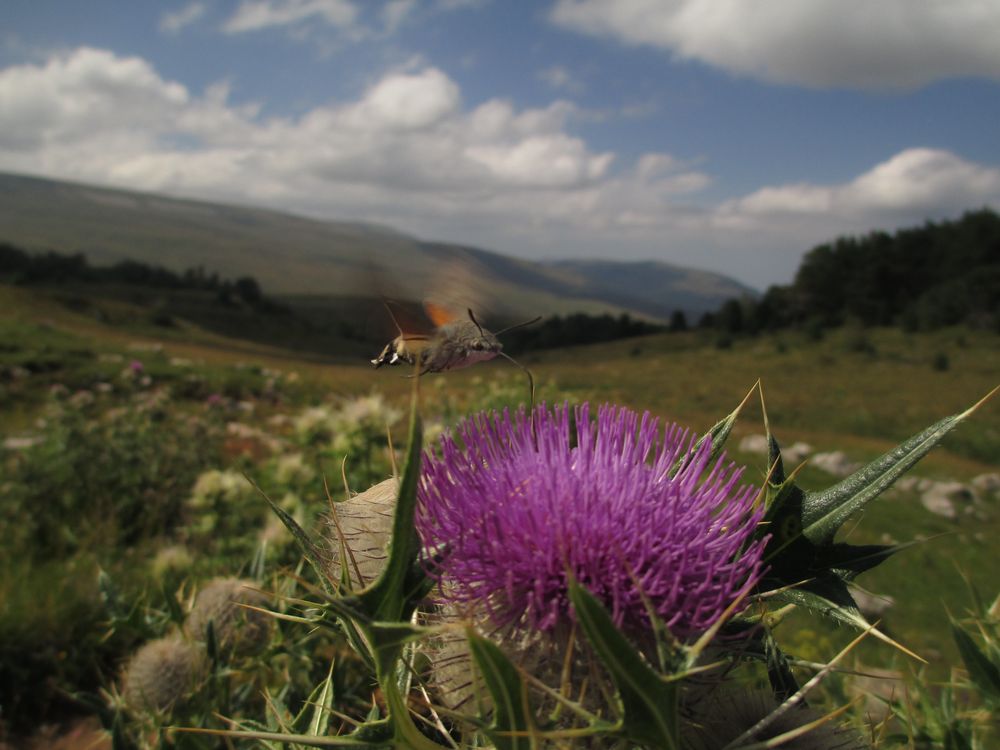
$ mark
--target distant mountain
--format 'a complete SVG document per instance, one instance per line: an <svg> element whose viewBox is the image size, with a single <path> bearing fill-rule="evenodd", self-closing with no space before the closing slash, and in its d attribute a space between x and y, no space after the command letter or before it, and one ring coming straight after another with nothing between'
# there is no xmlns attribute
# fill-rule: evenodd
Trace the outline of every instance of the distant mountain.
<svg viewBox="0 0 1000 750"><path fill-rule="evenodd" d="M725 299L752 291L726 276L653 262L629 263L594 261L534 262L476 248L437 242L425 242L386 227L360 223L315 220L270 210L205 202L0 173L0 240L33 251L83 252L95 265L130 259L179 271L198 266L230 278L252 275L269 294L323 297L426 296L456 267L462 283L475 288L474 298L499 300L505 315L627 312L644 317L665 319L677 308L693 316L718 307Z"/></svg>
<svg viewBox="0 0 1000 750"><path fill-rule="evenodd" d="M569 260L552 262L548 264L570 278L580 287L588 290L588 295L597 297L610 303L630 308L651 317L666 319L677 309L698 314L717 309L723 300L745 296L756 297L758 293L753 289L731 278L707 271L701 271L656 261L640 261L628 262L593 260Z"/></svg>

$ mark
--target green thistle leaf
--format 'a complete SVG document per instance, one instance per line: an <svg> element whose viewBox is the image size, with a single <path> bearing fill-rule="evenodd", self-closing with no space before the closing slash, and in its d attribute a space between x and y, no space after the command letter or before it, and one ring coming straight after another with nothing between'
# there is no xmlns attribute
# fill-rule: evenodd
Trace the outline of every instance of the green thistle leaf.
<svg viewBox="0 0 1000 750"><path fill-rule="evenodd" d="M406 465L400 484L393 522L392 535L388 559L380 577L358 595L359 601L372 620L388 622L408 621L419 599L426 592L428 584L422 569L417 562L420 546L420 539L415 527L414 518L421 457L422 429L420 418L414 409L411 419Z"/></svg>
<svg viewBox="0 0 1000 750"><path fill-rule="evenodd" d="M802 510L803 534L810 540L818 544L830 543L842 525L850 516L891 486L893 482L911 468L949 433L998 391L999 387L966 411L946 418L908 439L900 445L825 491L814 493L805 493Z"/></svg>
<svg viewBox="0 0 1000 750"><path fill-rule="evenodd" d="M710 441L712 445L709 464L714 463L720 456L735 424L742 410L755 390L759 388L759 380L750 390L736 408L728 415L717 423L704 435L698 440L689 453L679 458L672 466L670 472L671 476L675 475L688 459L690 455L697 454L704 444Z"/></svg>
<svg viewBox="0 0 1000 750"><path fill-rule="evenodd" d="M676 683L668 682L652 670L615 625L604 607L593 595L574 580L570 580L568 592L582 630L609 672L617 688L623 709L622 727L626 737L639 744L671 750L679 747L678 706L678 689Z"/></svg>
<svg viewBox="0 0 1000 750"><path fill-rule="evenodd" d="M305 557L316 572L319 580L328 592L330 587L321 554L318 547L305 530L304 531L294 518L270 499L267 494L248 477L243 476L254 486L298 543Z"/></svg>
<svg viewBox="0 0 1000 750"><path fill-rule="evenodd" d="M971 636L952 619L951 624L952 634L969 675L970 679L980 692L989 705L995 707L1000 706L1000 667L988 658L978 646Z"/></svg>
<svg viewBox="0 0 1000 750"><path fill-rule="evenodd" d="M492 725L487 732L498 750L528 750L536 747L533 721L528 708L528 699L526 687L517 669L495 644L477 634L470 628L467 633L471 655L480 670L495 707Z"/></svg>

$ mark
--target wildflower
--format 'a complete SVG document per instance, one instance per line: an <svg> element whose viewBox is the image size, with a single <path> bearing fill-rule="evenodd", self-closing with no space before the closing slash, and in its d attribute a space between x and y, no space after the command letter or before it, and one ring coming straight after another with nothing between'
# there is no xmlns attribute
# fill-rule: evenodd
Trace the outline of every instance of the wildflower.
<svg viewBox="0 0 1000 750"><path fill-rule="evenodd" d="M278 456L275 463L274 475L277 482L283 485L296 484L306 485L315 479L315 470L307 463L302 453L291 453Z"/></svg>
<svg viewBox="0 0 1000 750"><path fill-rule="evenodd" d="M481 414L457 426L458 437L446 436L440 440L440 456L427 453L418 491L417 525L426 551L445 551L444 560L433 570L446 603L485 614L493 625L551 631L572 617L567 590L571 575L605 604L618 626L640 627L648 623L647 602L677 636L704 631L761 576L762 543L750 541L763 510L754 506L754 488L738 484L743 471L722 459L710 467L710 445L694 450L694 437L674 424L660 430L658 419L620 407L602 406L593 424L586 404L575 409L536 407L530 421L525 413Z"/></svg>

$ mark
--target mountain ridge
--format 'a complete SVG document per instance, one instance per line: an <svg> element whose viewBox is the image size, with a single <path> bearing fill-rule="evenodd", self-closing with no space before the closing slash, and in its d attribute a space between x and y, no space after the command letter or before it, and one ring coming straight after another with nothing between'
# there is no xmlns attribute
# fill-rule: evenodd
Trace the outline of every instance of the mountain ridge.
<svg viewBox="0 0 1000 750"><path fill-rule="evenodd" d="M251 275L272 295L354 297L362 290L373 296L407 296L415 300L433 293L448 270L460 265L470 298L496 300L506 315L623 312L664 321L677 308L692 316L716 308L729 297L755 293L752 289L727 276L655 261L535 261L467 245L419 239L387 226L355 221L324 221L275 210L169 196L0 172L0 239L32 251L82 252L95 264L129 260L159 264L176 271L199 266L233 277Z"/></svg>

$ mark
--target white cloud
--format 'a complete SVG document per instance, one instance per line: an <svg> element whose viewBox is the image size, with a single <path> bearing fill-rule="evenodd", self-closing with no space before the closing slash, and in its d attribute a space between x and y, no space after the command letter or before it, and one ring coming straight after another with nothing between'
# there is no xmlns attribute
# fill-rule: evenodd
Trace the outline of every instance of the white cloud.
<svg viewBox="0 0 1000 750"><path fill-rule="evenodd" d="M173 12L166 12L161 16L159 26L160 30L166 33L176 33L186 27L195 23L205 15L207 9L204 3L195 1Z"/></svg>
<svg viewBox="0 0 1000 750"><path fill-rule="evenodd" d="M679 58L699 61L735 73L773 82L823 88L842 87L866 89L918 87L937 80L963 76L1000 77L1000 3L977 0L883 0L845 3L839 0L631 0L558 0L549 17L558 26L598 37L611 37L627 44L653 46L670 52Z"/></svg>
<svg viewBox="0 0 1000 750"><path fill-rule="evenodd" d="M26 156L51 148L68 148L87 143L100 133L106 133L120 140L142 140L141 129L157 129L170 114L189 105L188 93L182 85L162 80L147 62L136 57L118 57L104 50L81 48L70 55L54 57L42 66L28 65L10 67L0 73L0 143L11 152L21 148Z"/></svg>
<svg viewBox="0 0 1000 750"><path fill-rule="evenodd" d="M293 118L261 118L258 106L231 104L227 85L219 84L199 95L163 78L144 60L117 56L105 50L80 49L39 64L0 69L0 168L212 198L270 203L314 214L415 222L428 228L457 215L485 217L502 223L533 214L536 221L567 220L575 200L565 194L587 195L609 183L614 154L594 151L566 129L576 110L571 104L559 100L539 109L517 109L508 101L490 100L470 110L463 108L459 86L442 71L428 67L385 75L354 101L332 102Z"/></svg>
<svg viewBox="0 0 1000 750"><path fill-rule="evenodd" d="M452 11L470 9L481 9L489 4L492 0L436 0L434 5L437 9L448 12Z"/></svg>
<svg viewBox="0 0 1000 750"><path fill-rule="evenodd" d="M371 88L363 100L349 110L350 116L361 128L394 129L402 130L428 128L459 111L460 95L457 85L439 70L428 68L416 74L393 74L384 78Z"/></svg>
<svg viewBox="0 0 1000 750"><path fill-rule="evenodd" d="M717 223L724 227L765 232L782 228L796 231L810 227L817 238L826 232L882 227L891 227L954 216L964 210L984 205L1000 206L1000 168L974 164L948 151L925 148L913 148L902 151L847 183L836 185L819 185L804 183L762 188L742 198L722 204L715 215Z"/></svg>
<svg viewBox="0 0 1000 750"><path fill-rule="evenodd" d="M354 24L358 15L357 8L348 0L243 0L233 15L223 23L223 31L232 34L260 31L268 28L296 26L307 21L321 21L338 28L347 28Z"/></svg>
<svg viewBox="0 0 1000 750"><path fill-rule="evenodd" d="M553 65L538 72L538 78L554 89L575 93L583 91L585 87L582 83L568 68L558 65Z"/></svg>
<svg viewBox="0 0 1000 750"><path fill-rule="evenodd" d="M390 0L383 7L380 12L380 16L384 27L384 33L390 35L395 33L398 29L411 15L416 8L417 4L416 0Z"/></svg>

